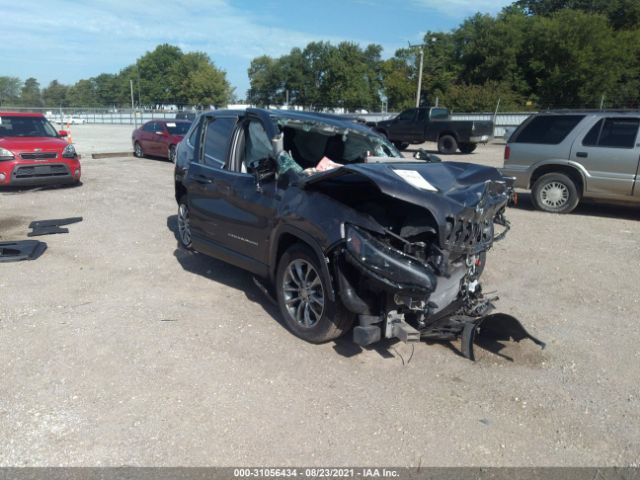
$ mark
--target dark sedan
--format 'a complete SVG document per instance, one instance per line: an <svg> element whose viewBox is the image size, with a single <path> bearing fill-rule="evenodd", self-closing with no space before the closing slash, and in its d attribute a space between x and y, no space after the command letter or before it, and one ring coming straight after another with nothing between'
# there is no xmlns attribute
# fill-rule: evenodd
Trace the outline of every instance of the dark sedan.
<svg viewBox="0 0 640 480"><path fill-rule="evenodd" d="M135 156L142 158L147 155L166 158L173 162L175 161L175 157L176 147L190 127L192 121L178 120L152 120L147 122L137 129L132 132L132 140Z"/></svg>

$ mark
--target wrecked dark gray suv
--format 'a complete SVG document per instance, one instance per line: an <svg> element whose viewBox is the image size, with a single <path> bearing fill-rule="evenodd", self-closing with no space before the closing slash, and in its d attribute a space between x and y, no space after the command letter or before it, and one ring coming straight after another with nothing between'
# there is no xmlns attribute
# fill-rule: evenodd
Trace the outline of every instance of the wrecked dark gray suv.
<svg viewBox="0 0 640 480"><path fill-rule="evenodd" d="M510 182L495 169L466 163L407 161L388 141L361 124L333 116L313 113L248 109L244 111L214 111L200 116L178 147L175 174L175 193L178 204L178 237L182 246L223 260L256 274L276 298L284 320L293 333L310 342L326 342L353 329L353 340L361 346L394 336L408 342L422 338L451 340L463 335L463 353L472 357L471 345L477 328L492 308L491 299L483 295L479 281L487 251L496 239L495 223L507 227L504 211L510 196Z"/></svg>

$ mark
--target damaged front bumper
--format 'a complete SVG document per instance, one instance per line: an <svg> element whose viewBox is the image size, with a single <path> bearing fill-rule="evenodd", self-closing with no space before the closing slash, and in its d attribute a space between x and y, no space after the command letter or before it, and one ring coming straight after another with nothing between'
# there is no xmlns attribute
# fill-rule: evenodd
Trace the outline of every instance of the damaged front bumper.
<svg viewBox="0 0 640 480"><path fill-rule="evenodd" d="M461 353L469 359L474 359L473 344L482 326L492 322L495 297L487 297L483 293L478 279L486 256L481 254L463 255L452 261L438 249L428 259L422 260L392 247L365 230L351 225L345 225L345 243L343 248L336 251L334 261L339 292L342 302L347 309L358 315L359 323L353 330L353 341L362 347L386 338L397 338L406 342L424 339L451 341L460 338L462 342ZM509 226L502 212L494 218L496 223L505 227L505 231L495 237L504 236ZM528 338L540 345L544 345L532 336L514 319L523 338Z"/></svg>

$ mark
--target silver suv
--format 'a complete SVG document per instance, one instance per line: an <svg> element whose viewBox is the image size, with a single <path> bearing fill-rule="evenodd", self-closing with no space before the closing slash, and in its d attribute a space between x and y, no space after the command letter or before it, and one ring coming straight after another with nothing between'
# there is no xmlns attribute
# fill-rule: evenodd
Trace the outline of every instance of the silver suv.
<svg viewBox="0 0 640 480"><path fill-rule="evenodd" d="M531 189L533 204L541 210L558 213L567 213L573 210L582 198L635 202L640 203L640 180L638 176L640 161L640 140L638 136L640 121L640 112L615 112L611 111L577 112L548 112L531 116L514 132L505 148L503 175L517 178L514 185L518 188Z"/></svg>

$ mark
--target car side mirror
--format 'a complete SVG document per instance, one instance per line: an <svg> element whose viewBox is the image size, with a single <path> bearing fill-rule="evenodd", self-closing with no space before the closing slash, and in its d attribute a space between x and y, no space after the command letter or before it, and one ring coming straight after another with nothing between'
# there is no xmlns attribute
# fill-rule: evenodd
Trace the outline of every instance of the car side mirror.
<svg viewBox="0 0 640 480"><path fill-rule="evenodd" d="M58 133L60 137L66 137L68 136L68 132L65 130L60 130Z"/></svg>
<svg viewBox="0 0 640 480"><path fill-rule="evenodd" d="M428 153L425 149L420 149L415 152L413 156L415 159L424 161L428 163L437 163L441 162L441 159L437 156L433 154Z"/></svg>
<svg viewBox="0 0 640 480"><path fill-rule="evenodd" d="M265 157L257 160L252 161L248 166L248 171L255 176L257 185L259 186L263 183L275 177L277 169L277 165L275 159L271 157Z"/></svg>

